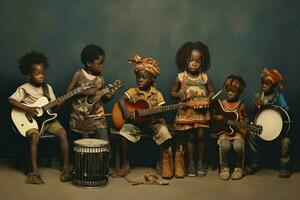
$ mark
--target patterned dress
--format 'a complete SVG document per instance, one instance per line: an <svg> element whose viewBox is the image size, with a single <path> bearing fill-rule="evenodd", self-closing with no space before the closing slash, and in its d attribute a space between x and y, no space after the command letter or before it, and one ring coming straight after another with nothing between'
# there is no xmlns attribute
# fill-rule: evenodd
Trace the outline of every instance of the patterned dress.
<svg viewBox="0 0 300 200"><path fill-rule="evenodd" d="M107 123L105 118L100 118L96 119L87 116L95 114L101 112L105 113L104 112L102 100L95 103L91 104L89 104L87 100L87 96L83 96L77 95L74 99L73 97L72 106L72 110L70 116L70 122L69 120L71 130L78 133L85 134L90 134L94 133L94 130L97 129L103 128L107 128ZM81 74L79 80L76 84L75 87L83 86L85 84L92 81L97 89L103 89L105 84L103 76L94 76L89 74L83 69L82 68L80 72Z"/></svg>
<svg viewBox="0 0 300 200"><path fill-rule="evenodd" d="M174 126L176 130L181 130L179 131L187 130L200 127L209 127L210 114L208 110L204 109L196 109L190 108L186 107L188 108L183 108L178 110L176 116ZM180 91L181 91L186 95L188 99L196 97L207 97L208 95L207 85L208 81L208 75L205 73L200 73L198 77L196 78L190 78L186 72L178 73L178 77L181 83L181 86Z"/></svg>

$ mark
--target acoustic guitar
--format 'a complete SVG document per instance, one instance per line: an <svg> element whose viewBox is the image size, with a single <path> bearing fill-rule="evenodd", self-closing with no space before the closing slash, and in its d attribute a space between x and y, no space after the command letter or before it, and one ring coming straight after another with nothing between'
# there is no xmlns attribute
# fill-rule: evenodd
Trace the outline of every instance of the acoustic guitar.
<svg viewBox="0 0 300 200"><path fill-rule="evenodd" d="M125 105L128 111L130 112L133 119L129 121L134 124L141 124L145 123L145 121L149 120L149 116L178 109L180 108L189 107L196 109L199 109L208 108L209 104L209 102L207 98L193 98L195 99L191 99L186 102L182 102L175 104L163 106L151 107L151 106L147 101L143 100L139 100L135 102L128 101L130 100L125 101ZM115 128L120 129L121 129L123 125L127 122L124 117L120 106L118 102L116 102L113 107L112 114L112 118Z"/></svg>
<svg viewBox="0 0 300 200"><path fill-rule="evenodd" d="M238 121L239 119L239 114L235 111L227 111L222 104L220 100L219 99L217 104L216 102L216 105L215 110L218 115L222 115L225 119L221 121L215 121L214 119L213 126L216 132L216 136L224 133L231 136L235 135L236 131L238 131L243 134L248 133L259 135L262 131L262 126L256 125L255 126L252 122L250 123L244 124ZM243 129L247 131L246 132L242 131Z"/></svg>

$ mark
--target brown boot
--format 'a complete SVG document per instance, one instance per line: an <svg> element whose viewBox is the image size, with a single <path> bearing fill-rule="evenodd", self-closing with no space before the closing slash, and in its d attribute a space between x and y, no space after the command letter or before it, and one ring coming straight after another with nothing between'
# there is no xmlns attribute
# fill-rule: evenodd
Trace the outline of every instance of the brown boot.
<svg viewBox="0 0 300 200"><path fill-rule="evenodd" d="M163 151L162 162L162 178L167 179L171 179L173 177L172 166L173 166L172 159L172 154L170 150L165 150Z"/></svg>
<svg viewBox="0 0 300 200"><path fill-rule="evenodd" d="M175 156L175 177L178 178L184 178L185 174L184 157L184 151L179 149L177 151L176 149Z"/></svg>

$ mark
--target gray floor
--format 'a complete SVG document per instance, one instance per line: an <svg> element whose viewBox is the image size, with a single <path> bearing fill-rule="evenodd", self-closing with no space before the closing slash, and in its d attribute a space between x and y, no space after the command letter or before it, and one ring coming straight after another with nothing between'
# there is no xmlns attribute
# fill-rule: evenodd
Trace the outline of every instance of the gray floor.
<svg viewBox="0 0 300 200"><path fill-rule="evenodd" d="M217 171L209 171L208 175L203 178L197 177L193 178L175 179L170 180L170 185L166 186L148 185L144 185L132 186L122 178L111 178L109 183L105 188L89 189L79 188L72 185L72 183L61 183L59 180L59 172L55 167L51 168L41 168L42 177L46 183L45 185L32 185L24 183L25 177L22 172L16 169L12 160L0 160L0 200L22 199L57 200L68 199L77 200L108 199L112 200L139 199L163 200L190 199L206 200L215 199L229 200L242 199L265 199L263 200L274 199L286 200L293 199L300 199L300 172L295 173L288 179L278 179L276 170L266 169L259 172L255 175L245 177L241 180L237 181L223 181L219 180ZM142 181L144 173L148 171L155 172L150 168L134 168L128 177L133 180Z"/></svg>

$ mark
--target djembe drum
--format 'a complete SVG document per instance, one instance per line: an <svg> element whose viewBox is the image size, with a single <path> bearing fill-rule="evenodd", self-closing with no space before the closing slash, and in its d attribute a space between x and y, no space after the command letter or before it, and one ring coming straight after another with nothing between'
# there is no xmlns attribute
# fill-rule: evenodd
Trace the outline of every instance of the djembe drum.
<svg viewBox="0 0 300 200"><path fill-rule="evenodd" d="M80 139L75 141L74 142L74 148L75 158L73 184L77 186L84 187L99 187L107 185L108 181L109 161L109 146L108 142L103 140L97 139Z"/></svg>

